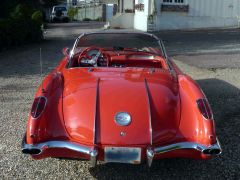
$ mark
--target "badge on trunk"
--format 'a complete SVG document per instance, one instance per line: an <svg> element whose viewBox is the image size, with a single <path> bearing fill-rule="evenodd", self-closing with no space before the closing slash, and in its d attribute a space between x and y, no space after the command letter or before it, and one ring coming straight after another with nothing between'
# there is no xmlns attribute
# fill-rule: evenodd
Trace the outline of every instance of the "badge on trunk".
<svg viewBox="0 0 240 180"><path fill-rule="evenodd" d="M115 116L115 121L118 125L122 126L126 126L130 124L131 122L131 118L130 114L129 114L126 112L118 112Z"/></svg>

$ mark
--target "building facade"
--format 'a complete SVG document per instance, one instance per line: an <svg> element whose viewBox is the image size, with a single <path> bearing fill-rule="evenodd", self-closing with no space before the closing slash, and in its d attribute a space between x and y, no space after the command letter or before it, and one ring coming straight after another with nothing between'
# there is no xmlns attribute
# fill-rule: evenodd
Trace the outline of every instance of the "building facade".
<svg viewBox="0 0 240 180"><path fill-rule="evenodd" d="M118 2L118 0L67 0L68 7L69 6L81 6L87 4L117 4Z"/></svg>
<svg viewBox="0 0 240 180"><path fill-rule="evenodd" d="M119 4L118 11L117 15L110 21L111 26L121 28L132 28L145 31L153 31L173 29L185 29L208 28L215 28L224 27L239 26L240 22L240 0L118 0Z"/></svg>
<svg viewBox="0 0 240 180"><path fill-rule="evenodd" d="M67 6L70 7L74 7L78 9L78 14L73 18L80 21L88 20L103 21L110 21L117 11L117 6L118 0L67 0Z"/></svg>

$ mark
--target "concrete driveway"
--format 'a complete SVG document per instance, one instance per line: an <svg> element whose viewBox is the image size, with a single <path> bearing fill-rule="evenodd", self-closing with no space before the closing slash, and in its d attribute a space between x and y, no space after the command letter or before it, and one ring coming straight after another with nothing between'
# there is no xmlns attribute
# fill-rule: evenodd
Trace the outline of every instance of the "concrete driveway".
<svg viewBox="0 0 240 180"><path fill-rule="evenodd" d="M66 46L72 46L74 40L80 33L100 30L103 24L99 23L94 24L88 23L70 23L68 24L55 24L50 26L47 30L45 42L38 44L19 47L0 54L0 153L0 179L80 179L84 178L97 179L121 179L119 178L131 179L239 179L240 175L240 145L239 141L240 137L240 90L240 74L238 57L229 62L222 55L234 57L240 55L238 37L238 30L230 30L195 32L162 32L156 33L166 41L167 48L181 69L188 74L198 82L206 94L214 111L215 122L218 135L223 147L223 153L221 156L208 161L200 161L185 159L167 159L154 162L151 170L144 164L139 165L115 164L109 164L101 163L95 168L90 168L88 162L75 160L46 159L37 161L33 160L29 157L22 154L20 148L22 137L25 131L28 115L34 95L37 87L41 81L39 66L39 48L42 47L43 65L45 74L52 70L58 63L62 56L61 49ZM215 55L207 51L209 50L214 51ZM238 65L232 66L233 60ZM233 54L232 47L236 47ZM222 69L222 62L226 63ZM228 52L221 53L223 50Z"/></svg>
<svg viewBox="0 0 240 180"><path fill-rule="evenodd" d="M156 32L155 34L163 39L165 42L166 47L170 55L179 60L190 65L205 68L235 68L240 67L240 29L222 29L218 30L206 30L184 31L168 31Z"/></svg>

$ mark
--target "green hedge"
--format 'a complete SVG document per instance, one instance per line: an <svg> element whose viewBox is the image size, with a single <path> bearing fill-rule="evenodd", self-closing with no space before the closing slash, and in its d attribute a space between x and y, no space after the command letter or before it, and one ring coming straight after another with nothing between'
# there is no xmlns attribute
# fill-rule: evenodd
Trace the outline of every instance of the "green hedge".
<svg viewBox="0 0 240 180"><path fill-rule="evenodd" d="M43 38L43 33L41 28L41 24L40 19L41 21L41 16L38 11L32 14L34 15L27 15L22 12L21 13L21 9L19 10L19 7L16 7L17 11L19 11L19 12L16 13L16 11L12 13L12 15L8 18L4 19L0 19L0 50L11 47L12 46L16 46L33 42L38 42L42 40Z"/></svg>

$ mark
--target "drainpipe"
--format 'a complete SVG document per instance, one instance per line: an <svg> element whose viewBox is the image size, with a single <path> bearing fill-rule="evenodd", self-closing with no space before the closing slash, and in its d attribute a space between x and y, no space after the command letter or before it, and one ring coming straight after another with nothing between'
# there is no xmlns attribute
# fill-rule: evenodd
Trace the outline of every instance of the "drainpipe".
<svg viewBox="0 0 240 180"><path fill-rule="evenodd" d="M124 0L122 0L122 1L121 13L123 13L124 9Z"/></svg>
<svg viewBox="0 0 240 180"><path fill-rule="evenodd" d="M95 0L93 2L94 10L93 14L94 12L93 17L94 21L95 19Z"/></svg>
<svg viewBox="0 0 240 180"><path fill-rule="evenodd" d="M85 1L85 20L86 18L86 0Z"/></svg>

